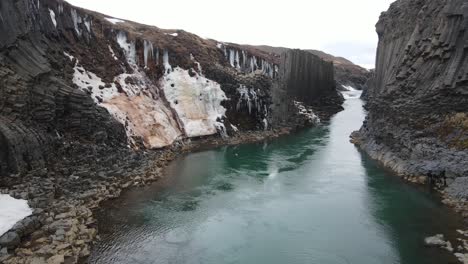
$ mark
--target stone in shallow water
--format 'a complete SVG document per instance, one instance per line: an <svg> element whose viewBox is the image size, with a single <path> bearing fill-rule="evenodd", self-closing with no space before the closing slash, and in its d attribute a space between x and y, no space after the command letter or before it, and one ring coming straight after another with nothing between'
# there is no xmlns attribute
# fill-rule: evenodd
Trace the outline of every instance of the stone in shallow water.
<svg viewBox="0 0 468 264"><path fill-rule="evenodd" d="M437 235L430 237L425 238L424 243L425 241L425 245L430 246L438 246L442 247L447 245L447 242L446 242L443 234L437 234Z"/></svg>

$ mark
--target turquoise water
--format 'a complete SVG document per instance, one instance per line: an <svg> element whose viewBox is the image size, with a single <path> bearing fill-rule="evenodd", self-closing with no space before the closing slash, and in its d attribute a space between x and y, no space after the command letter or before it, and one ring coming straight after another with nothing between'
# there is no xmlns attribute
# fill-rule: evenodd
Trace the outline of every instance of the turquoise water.
<svg viewBox="0 0 468 264"><path fill-rule="evenodd" d="M190 263L213 264L227 263L252 264L282 264L286 263L347 264L405 263L409 264L456 263L448 252L438 249L428 249L423 246L424 237L440 233L450 233L460 225L458 217L442 206L428 190L408 185L384 170L357 150L349 141L349 134L360 127L365 116L360 99L352 98L345 101L345 111L338 114L327 124L269 142L221 148L190 154L176 160L169 166L165 180L153 186L128 191L120 198L109 203L99 215L99 226L102 239L95 248L90 259L90 263Z"/></svg>

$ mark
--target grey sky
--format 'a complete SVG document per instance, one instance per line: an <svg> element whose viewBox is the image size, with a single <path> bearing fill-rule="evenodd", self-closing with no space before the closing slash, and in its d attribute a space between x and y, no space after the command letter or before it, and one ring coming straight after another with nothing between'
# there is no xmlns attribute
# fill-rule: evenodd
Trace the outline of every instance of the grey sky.
<svg viewBox="0 0 468 264"><path fill-rule="evenodd" d="M272 0L268 1L248 0L225 1L221 0L119 0L67 0L72 4L116 17L169 29L183 29L206 38L211 38L222 41L244 44L261 44L293 48L312 49L319 49L334 55L346 57L356 63L368 68L373 68L377 41L375 26L381 12L387 10L392 0L287 0Z"/></svg>

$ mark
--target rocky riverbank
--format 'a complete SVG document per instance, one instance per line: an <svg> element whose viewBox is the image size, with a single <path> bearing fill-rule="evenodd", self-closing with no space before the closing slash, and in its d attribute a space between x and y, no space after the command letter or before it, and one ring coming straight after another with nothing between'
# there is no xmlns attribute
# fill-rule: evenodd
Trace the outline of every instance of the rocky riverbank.
<svg viewBox="0 0 468 264"><path fill-rule="evenodd" d="M73 263L84 262L89 255L93 241L99 238L96 221L93 214L93 210L99 207L102 202L120 196L121 192L128 188L147 185L159 180L162 176L161 170L177 156L189 152L222 145L233 145L259 141L273 138L288 134L294 130L285 128L280 130L249 132L241 132L230 138L210 137L183 141L163 150L158 150L134 152L130 150L113 151L105 146L84 146L71 143L69 147L73 149L78 153L89 153L85 155L78 156L76 160L60 163L56 169L32 171L21 177L17 175L16 182L10 182L10 187L0 189L0 193L9 194L15 198L26 199L34 210L33 214L17 224L13 229L0 238L0 263L19 263Z"/></svg>

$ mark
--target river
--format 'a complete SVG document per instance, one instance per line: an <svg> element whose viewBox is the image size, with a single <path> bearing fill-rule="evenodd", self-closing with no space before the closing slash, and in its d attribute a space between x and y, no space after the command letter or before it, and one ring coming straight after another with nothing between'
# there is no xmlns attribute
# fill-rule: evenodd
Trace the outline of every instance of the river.
<svg viewBox="0 0 468 264"><path fill-rule="evenodd" d="M227 263L250 264L355 264L401 263L412 264L458 263L446 250L426 248L423 244L424 238L439 233L449 234L461 225L459 217L439 203L439 199L426 188L413 186L403 182L368 158L349 142L349 134L360 127L365 116L361 100L354 94L349 94L344 106L345 110L334 116L329 123L288 136L262 143L225 147L189 154L176 159L167 169L165 180L152 186L128 190L119 199L109 202L98 214L101 241L94 247L90 263L109 263L220 264Z"/></svg>

